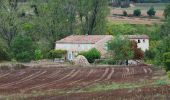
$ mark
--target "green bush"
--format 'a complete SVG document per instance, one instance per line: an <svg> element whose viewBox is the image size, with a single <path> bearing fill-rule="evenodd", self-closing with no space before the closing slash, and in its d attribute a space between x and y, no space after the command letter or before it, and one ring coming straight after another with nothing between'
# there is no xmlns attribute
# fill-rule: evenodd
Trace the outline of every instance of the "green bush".
<svg viewBox="0 0 170 100"><path fill-rule="evenodd" d="M128 15L127 11L124 10L123 12L123 16L127 16Z"/></svg>
<svg viewBox="0 0 170 100"><path fill-rule="evenodd" d="M134 9L133 15L136 16L141 16L141 10L140 9L136 9L135 11Z"/></svg>
<svg viewBox="0 0 170 100"><path fill-rule="evenodd" d="M32 60L33 58L34 60L34 44L31 38L26 36L18 35L20 36L15 37L13 41L12 40L11 48L12 54L14 58L18 61L24 62L28 62Z"/></svg>
<svg viewBox="0 0 170 100"><path fill-rule="evenodd" d="M145 53L145 57L146 59L150 59L150 60L155 58L156 53L154 52L156 51L150 50L146 50Z"/></svg>
<svg viewBox="0 0 170 100"><path fill-rule="evenodd" d="M151 7L147 12L148 15L151 16L155 16L156 12L154 8L155 7Z"/></svg>
<svg viewBox="0 0 170 100"><path fill-rule="evenodd" d="M101 53L95 48L92 49L86 52L82 52L78 55L83 55L83 56L87 58L85 59L87 59L89 63L94 63L95 59L100 59L101 55Z"/></svg>
<svg viewBox="0 0 170 100"><path fill-rule="evenodd" d="M39 60L43 58L43 54L42 54L41 50L37 49L37 51L36 49L34 53L35 59L35 60Z"/></svg>
<svg viewBox="0 0 170 100"><path fill-rule="evenodd" d="M170 52L166 52L168 53L164 53L163 56L163 61L166 71L170 71Z"/></svg>
<svg viewBox="0 0 170 100"><path fill-rule="evenodd" d="M51 50L48 55L48 58L53 59L57 58L61 58L65 56L67 53L67 51L65 50Z"/></svg>

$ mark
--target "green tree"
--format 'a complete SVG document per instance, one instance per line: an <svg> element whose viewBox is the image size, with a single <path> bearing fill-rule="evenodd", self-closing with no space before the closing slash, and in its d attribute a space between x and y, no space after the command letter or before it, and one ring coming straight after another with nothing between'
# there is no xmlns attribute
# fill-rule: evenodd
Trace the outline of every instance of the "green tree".
<svg viewBox="0 0 170 100"><path fill-rule="evenodd" d="M165 8L164 13L164 17L167 18L170 16L170 5L169 5Z"/></svg>
<svg viewBox="0 0 170 100"><path fill-rule="evenodd" d="M32 17L31 21L28 23L27 19L25 25L24 23L24 28L26 25L26 29L31 28L28 30L26 30L26 34L28 34L36 41L43 42L47 41L48 44L49 42L49 50L53 48L54 48L54 44L56 40L63 38L69 35L76 34L104 34L106 30L106 18L108 11L108 9L107 0L57 0L29 0L30 4L34 6L34 11L36 6L36 16Z"/></svg>
<svg viewBox="0 0 170 100"><path fill-rule="evenodd" d="M34 30L31 35L32 36L34 36L34 40L41 40L46 41L48 42L50 46L49 50L54 48L54 44L56 40L63 38L74 33L75 33L76 29L75 28L77 24L76 23L76 8L75 1L73 0L50 0L46 1L38 0L33 0L32 2L30 1L32 5L36 6L37 11L36 11L38 14L38 16L34 16L32 22L34 23L33 26L34 26L33 29ZM39 37L41 38L36 38Z"/></svg>
<svg viewBox="0 0 170 100"><path fill-rule="evenodd" d="M166 52L168 53L164 53L163 56L163 61L166 71L170 71L170 52Z"/></svg>
<svg viewBox="0 0 170 100"><path fill-rule="evenodd" d="M90 34L88 35L95 34L103 34L105 32L106 26L106 18L109 8L108 10L108 5L107 0L99 0L101 1L97 0L77 0L77 8L79 16L79 19L81 23L81 29L80 33L81 32L84 34Z"/></svg>
<svg viewBox="0 0 170 100"><path fill-rule="evenodd" d="M155 16L156 12L154 8L155 7L151 7L147 12L148 15L151 16Z"/></svg>
<svg viewBox="0 0 170 100"><path fill-rule="evenodd" d="M11 46L11 42L14 37L15 37L18 32L18 22L17 13L18 1L16 0L3 0L3 1L1 0L0 3L1 3L0 14L1 18L0 19L0 34L1 38L5 40L9 48Z"/></svg>
<svg viewBox="0 0 170 100"><path fill-rule="evenodd" d="M18 35L20 36L15 37L12 42L11 46L12 54L14 58L15 59L22 62L28 62L32 60L33 60L34 56L34 44L31 38L23 35Z"/></svg>
<svg viewBox="0 0 170 100"><path fill-rule="evenodd" d="M135 11L134 9L133 15L136 16L141 16L141 10L140 9L136 9Z"/></svg>
<svg viewBox="0 0 170 100"><path fill-rule="evenodd" d="M168 36L166 37L159 41L159 42L155 49L156 54L155 57L154 61L156 65L163 65L163 54L167 52L170 52L170 44L169 39L170 41L170 36Z"/></svg>
<svg viewBox="0 0 170 100"><path fill-rule="evenodd" d="M161 32L160 37L162 38L166 37L170 35L170 18L167 18L165 23L161 26L161 31L160 34Z"/></svg>
<svg viewBox="0 0 170 100"><path fill-rule="evenodd" d="M134 52L131 47L131 42L129 40L121 38L122 37L115 37L114 39L109 42L108 43L108 50L111 52L113 59L119 60L123 60L121 61L131 59L134 57Z"/></svg>

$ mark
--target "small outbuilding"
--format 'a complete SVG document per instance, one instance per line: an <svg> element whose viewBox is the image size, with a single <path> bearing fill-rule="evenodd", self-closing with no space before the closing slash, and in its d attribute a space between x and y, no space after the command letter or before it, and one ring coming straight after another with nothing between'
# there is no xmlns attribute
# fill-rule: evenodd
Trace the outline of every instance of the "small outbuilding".
<svg viewBox="0 0 170 100"><path fill-rule="evenodd" d="M146 52L144 51L149 50L149 36L145 35L124 35L123 37L127 38L132 41L135 41L137 43L138 49L139 47L142 51Z"/></svg>

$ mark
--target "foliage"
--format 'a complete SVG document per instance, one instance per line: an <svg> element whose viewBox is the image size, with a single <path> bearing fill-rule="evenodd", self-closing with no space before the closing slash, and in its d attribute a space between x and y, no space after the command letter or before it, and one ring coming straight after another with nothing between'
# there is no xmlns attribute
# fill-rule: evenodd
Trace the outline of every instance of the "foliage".
<svg viewBox="0 0 170 100"><path fill-rule="evenodd" d="M163 56L163 62L166 70L169 71L170 71L170 52L166 52L168 53L164 53Z"/></svg>
<svg viewBox="0 0 170 100"><path fill-rule="evenodd" d="M31 38L26 36L20 35L16 37L15 37L13 41L12 40L11 48L12 54L15 59L22 62L28 62L34 58L34 44Z"/></svg>
<svg viewBox="0 0 170 100"><path fill-rule="evenodd" d="M41 50L37 49L34 51L35 60L39 60L43 58L43 54L42 54Z"/></svg>
<svg viewBox="0 0 170 100"><path fill-rule="evenodd" d="M145 58L148 59L153 60L155 58L156 52L154 50L150 49L151 50L146 50L145 53Z"/></svg>
<svg viewBox="0 0 170 100"><path fill-rule="evenodd" d="M141 10L140 9L136 9L135 11L134 9L133 15L136 16L141 16Z"/></svg>
<svg viewBox="0 0 170 100"><path fill-rule="evenodd" d="M0 35L3 40L6 41L8 46L10 47L11 45L12 40L18 33L19 28L19 24L17 23L19 23L17 15L17 7L18 3L17 0L7 0L9 1L3 0L5 1L1 1L1 6L2 8L0 10L0 17L1 15L0 21L1 25L0 23Z"/></svg>
<svg viewBox="0 0 170 100"><path fill-rule="evenodd" d="M134 55L134 53L131 47L131 44L129 40L123 39L121 37L117 37L115 38L109 42L108 43L108 48L109 50L112 54L113 59L120 60L125 60L132 59Z"/></svg>
<svg viewBox="0 0 170 100"><path fill-rule="evenodd" d="M79 13L79 18L81 25L80 23L81 29L80 31L85 34L103 34L105 31L106 23L106 19L105 19L107 15L108 11L108 5L107 0L99 0L101 1L97 0L77 0L77 4L78 10L77 12Z"/></svg>
<svg viewBox="0 0 170 100"><path fill-rule="evenodd" d="M109 11L108 6L107 0L52 0L27 0L26 3L20 3L19 0L0 0L0 17L1 15L0 22L0 36L8 47L9 52L11 52L12 51L11 46L13 44L11 44L14 38L19 35L29 36L37 47L42 53L44 58L48 57L47 51L48 52L55 47L54 46L55 41L70 35L75 34L102 34L106 33L106 18ZM29 55L27 54L22 54L25 55Z"/></svg>
<svg viewBox="0 0 170 100"><path fill-rule="evenodd" d="M57 58L61 58L65 56L67 53L67 51L65 50L51 50L48 55L48 58L53 59Z"/></svg>
<svg viewBox="0 0 170 100"><path fill-rule="evenodd" d="M163 65L163 61L162 57L163 59L163 54L167 52L170 52L170 44L169 39L170 41L170 36L166 36L168 37L163 37L165 38L158 42L160 43L156 46L155 51L156 52L155 59L154 60L156 65Z"/></svg>
<svg viewBox="0 0 170 100"><path fill-rule="evenodd" d="M170 78L170 71L168 71L167 73L169 80Z"/></svg>
<svg viewBox="0 0 170 100"><path fill-rule="evenodd" d="M147 12L148 15L151 16L155 16L156 12L154 8L155 7L151 7Z"/></svg>
<svg viewBox="0 0 170 100"><path fill-rule="evenodd" d="M170 17L166 19L165 22L161 27L161 31L160 34L161 32L160 36L161 38L168 37L166 36L170 35Z"/></svg>
<svg viewBox="0 0 170 100"><path fill-rule="evenodd" d="M170 5L167 5L167 6L164 11L164 15L166 19L167 18L170 17Z"/></svg>
<svg viewBox="0 0 170 100"><path fill-rule="evenodd" d="M89 63L94 63L95 59L100 59L101 55L101 53L95 48L92 49L86 52L82 52L78 55L83 55L83 56L87 58L85 59L87 59Z"/></svg>
<svg viewBox="0 0 170 100"><path fill-rule="evenodd" d="M0 45L0 61L7 60L9 60L9 55L6 49L4 49L6 48Z"/></svg>
<svg viewBox="0 0 170 100"><path fill-rule="evenodd" d="M113 36L117 35L115 36L120 35L126 35L141 34L145 34L149 36L150 37L150 41L157 40L159 40L161 38L160 29L160 25L139 25L125 24L121 23L117 24L108 23L107 26L107 31L109 35L115 35Z"/></svg>
<svg viewBox="0 0 170 100"><path fill-rule="evenodd" d="M123 16L127 16L128 14L126 10L123 11Z"/></svg>
<svg viewBox="0 0 170 100"><path fill-rule="evenodd" d="M107 30L110 35L121 35L125 34L123 35L128 34L133 34L135 30L135 29L132 25L126 24L120 24L122 23L118 24L113 24L109 23L107 26Z"/></svg>

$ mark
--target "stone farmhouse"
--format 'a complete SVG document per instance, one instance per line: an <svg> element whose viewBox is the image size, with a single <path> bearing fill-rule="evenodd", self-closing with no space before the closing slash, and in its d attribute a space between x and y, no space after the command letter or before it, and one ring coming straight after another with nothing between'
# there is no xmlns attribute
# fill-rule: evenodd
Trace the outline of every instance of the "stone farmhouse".
<svg viewBox="0 0 170 100"><path fill-rule="evenodd" d="M100 51L102 57L105 57L107 54L107 42L113 39L113 36L111 35L72 35L70 36L69 36L58 41L56 41L55 48L57 50L67 50L67 58L68 60L72 60L76 57L78 53L83 51L87 51L93 48L95 48L99 51ZM149 37L146 35L125 35L124 37L137 42L138 48L140 48L144 51L147 51L145 50L149 49Z"/></svg>

